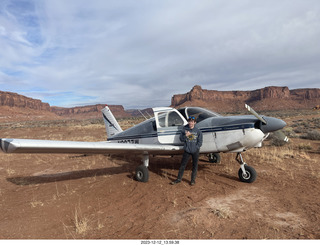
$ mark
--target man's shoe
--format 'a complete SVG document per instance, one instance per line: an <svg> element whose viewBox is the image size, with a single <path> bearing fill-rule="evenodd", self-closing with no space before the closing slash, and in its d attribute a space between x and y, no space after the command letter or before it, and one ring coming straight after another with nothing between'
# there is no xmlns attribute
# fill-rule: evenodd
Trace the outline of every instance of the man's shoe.
<svg viewBox="0 0 320 245"><path fill-rule="evenodd" d="M193 186L195 185L195 181L191 181L190 185Z"/></svg>
<svg viewBox="0 0 320 245"><path fill-rule="evenodd" d="M176 180L172 182L171 181L171 185L173 185L177 184L181 182L182 181L178 179Z"/></svg>

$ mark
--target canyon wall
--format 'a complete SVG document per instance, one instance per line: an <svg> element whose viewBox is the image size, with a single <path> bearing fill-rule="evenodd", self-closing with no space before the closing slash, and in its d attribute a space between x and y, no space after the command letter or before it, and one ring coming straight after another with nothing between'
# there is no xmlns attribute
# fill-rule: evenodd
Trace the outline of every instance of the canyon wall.
<svg viewBox="0 0 320 245"><path fill-rule="evenodd" d="M204 107L219 112L240 112L245 111L244 104L247 103L255 109L259 111L286 110L299 109L311 109L320 104L320 89L316 88L296 89L291 90L287 87L267 87L251 91L222 91L202 89L200 85L195 85L188 93L173 95L171 102L171 107L198 106ZM51 106L47 103L44 103L40 100L31 98L15 93L0 91L0 119L7 120L19 114L22 121L25 119L31 120L69 118L80 119L97 118L101 118L101 110L106 106L101 104L68 108ZM131 110L125 111L122 105L108 105L116 118L122 118L134 116L142 116L138 110ZM152 114L152 111L149 107L144 114Z"/></svg>
<svg viewBox="0 0 320 245"><path fill-rule="evenodd" d="M15 93L8 92L4 92L0 91L0 106L18 107L21 108L31 108L29 109L39 110L50 111L50 106L48 103L44 103L40 100L31 98Z"/></svg>
<svg viewBox="0 0 320 245"><path fill-rule="evenodd" d="M57 107L51 107L51 111L60 116L74 118L82 119L95 118L102 118L101 110L105 107L105 105L99 104L95 105L83 106L69 108ZM121 105L108 105L110 109L116 118L119 118L130 117L131 115L125 111L123 106Z"/></svg>
<svg viewBox="0 0 320 245"><path fill-rule="evenodd" d="M298 109L309 109L320 103L320 89L297 89L291 90L287 87L267 87L251 91L220 91L203 89L198 84L192 88L190 92L183 94L173 95L171 102L171 107L196 106L201 106L220 112L232 112L244 110L244 104L246 103L259 110L271 110Z"/></svg>
<svg viewBox="0 0 320 245"><path fill-rule="evenodd" d="M41 100L35 99L30 98L16 93L6 92L0 91L0 114L5 118L12 117L16 114L24 114L32 119L32 114L36 115L44 114L46 115L45 119L50 119L48 118L57 119L60 117L65 118L83 119L94 118L101 118L101 110L106 106L101 104L96 105L82 106L70 108L67 108L51 106L47 103L42 102ZM124 117L129 117L132 115L125 111L122 105L111 105L109 106L113 113L115 117L121 118ZM43 118L38 116L37 118Z"/></svg>

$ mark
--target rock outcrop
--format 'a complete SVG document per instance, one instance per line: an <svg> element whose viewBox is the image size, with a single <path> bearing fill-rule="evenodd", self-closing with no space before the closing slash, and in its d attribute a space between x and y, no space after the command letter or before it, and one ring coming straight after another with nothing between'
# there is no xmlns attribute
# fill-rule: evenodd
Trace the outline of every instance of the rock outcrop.
<svg viewBox="0 0 320 245"><path fill-rule="evenodd" d="M15 93L8 92L4 92L0 91L0 106L18 107L21 108L31 108L29 109L39 110L50 111L50 106L48 103L44 103L40 100L31 98Z"/></svg>
<svg viewBox="0 0 320 245"><path fill-rule="evenodd" d="M171 107L180 107L193 105L194 106L203 106L219 112L232 112L244 110L244 104L247 103L259 110L272 110L295 109L310 109L316 104L320 103L320 89L297 89L291 90L287 87L277 87L273 86L251 91L220 91L203 89L198 84L192 88L190 92L173 96L171 102Z"/></svg>
<svg viewBox="0 0 320 245"><path fill-rule="evenodd" d="M47 103L45 103L40 100L27 97L16 93L6 92L0 91L0 117L3 117L3 120L7 120L9 118L19 117L21 120L27 119L28 120L32 120L32 115L37 115L34 119L38 118L41 119L58 119L59 117L66 118L82 119L95 118L101 118L101 110L106 106L101 104L75 107L71 108L67 108L51 106ZM132 115L125 111L122 105L109 105L115 117L121 118L125 117L129 117ZM23 113L24 117L20 117ZM44 116L39 116L43 114ZM16 114L14 111L15 108Z"/></svg>
<svg viewBox="0 0 320 245"><path fill-rule="evenodd" d="M82 106L70 108L56 107L51 107L51 111L60 116L74 118L80 119L97 118L101 118L101 110L106 106L101 104L96 105ZM116 117L121 118L126 117L130 117L131 115L125 111L123 106L121 105L109 105L109 107L114 115Z"/></svg>
<svg viewBox="0 0 320 245"><path fill-rule="evenodd" d="M263 111L294 109L311 109L316 105L320 104L320 89L297 89L291 90L287 87L267 87L251 91L220 91L203 89L198 84L192 88L190 92L183 94L173 95L171 102L171 107L196 106L204 107L219 112L239 112L244 111L244 104L246 103L258 110ZM13 120L17 117L20 120L43 120L65 118L83 119L94 118L101 118L101 111L105 105L101 104L68 108L50 106L48 103L44 103L40 100L31 98L15 93L0 91L0 121ZM122 118L134 116L141 116L140 110L131 110L125 111L122 105L109 105L109 106L116 118ZM148 109L142 110L144 115L152 115L152 111L149 107Z"/></svg>

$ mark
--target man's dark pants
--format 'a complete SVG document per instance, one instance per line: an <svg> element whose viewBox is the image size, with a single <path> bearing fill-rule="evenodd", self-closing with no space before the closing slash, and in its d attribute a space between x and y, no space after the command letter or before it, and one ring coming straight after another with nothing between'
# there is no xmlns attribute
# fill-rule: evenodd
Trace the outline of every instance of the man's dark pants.
<svg viewBox="0 0 320 245"><path fill-rule="evenodd" d="M199 151L198 151L194 153L189 153L185 151L183 154L182 161L181 159L181 164L178 175L177 179L181 181L182 179L183 174L188 162L190 158L191 156L192 158L192 162L193 166L192 170L191 181L195 181L196 175L197 175L198 163L199 155Z"/></svg>

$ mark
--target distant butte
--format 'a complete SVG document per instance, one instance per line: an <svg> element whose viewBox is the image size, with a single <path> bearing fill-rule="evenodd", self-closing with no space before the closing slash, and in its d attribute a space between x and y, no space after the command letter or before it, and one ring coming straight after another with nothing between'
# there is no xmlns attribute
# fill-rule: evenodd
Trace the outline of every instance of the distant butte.
<svg viewBox="0 0 320 245"><path fill-rule="evenodd" d="M184 94L173 95L171 102L171 106L176 108L186 106L201 106L219 112L235 112L244 110L244 103L248 104L257 110L266 111L271 111L291 109L309 109L320 103L320 89L316 88L296 89L291 90L287 87L278 87L272 86L250 91L219 91L202 89L200 85L196 85L188 92Z"/></svg>
<svg viewBox="0 0 320 245"><path fill-rule="evenodd" d="M96 105L82 106L70 108L59 107L51 106L47 103L45 103L40 100L27 97L16 93L0 91L0 121L12 121L16 119L23 120L53 120L69 118L72 119L82 119L97 118L101 118L101 110L105 105L100 104ZM131 114L125 111L122 105L109 105L115 116L119 118L131 117Z"/></svg>

